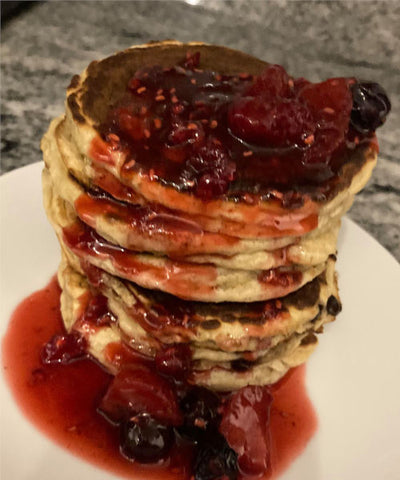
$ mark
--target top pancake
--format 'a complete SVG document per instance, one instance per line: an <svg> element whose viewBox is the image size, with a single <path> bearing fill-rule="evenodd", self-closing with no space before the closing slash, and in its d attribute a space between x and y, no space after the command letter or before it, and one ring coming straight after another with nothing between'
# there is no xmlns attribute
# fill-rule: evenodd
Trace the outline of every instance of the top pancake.
<svg viewBox="0 0 400 480"><path fill-rule="evenodd" d="M242 199L227 195L206 201L190 193L175 188L139 171L135 172L128 177L120 175L125 156L110 152L100 136L100 125L105 120L108 110L123 96L128 81L139 68L150 65L173 66L185 57L186 52L200 51L202 69L217 71L223 74L237 74L244 71L255 75L260 73L267 64L258 59L227 48L196 43L184 44L172 41L134 47L98 62L94 62L80 75L73 78L67 93L67 113L65 128L79 155L67 156L67 167L76 178L88 186L98 185L99 169L110 173L116 181L130 188L135 197L133 203L154 203L175 211L194 216L200 221L207 222L207 231L222 231L230 235L268 238L303 234L318 226L318 214L323 209L327 209L354 181L358 175L361 179L353 189L355 193L362 188L369 176L376 159L376 150L369 144L361 145L351 152L336 177L330 180L329 188L322 192L319 187L306 186L300 194L302 198L298 205L286 205L280 201L283 193L275 190L272 195L254 197L249 204ZM228 225L212 221L221 218L230 221ZM98 151L94 156L94 144Z"/></svg>

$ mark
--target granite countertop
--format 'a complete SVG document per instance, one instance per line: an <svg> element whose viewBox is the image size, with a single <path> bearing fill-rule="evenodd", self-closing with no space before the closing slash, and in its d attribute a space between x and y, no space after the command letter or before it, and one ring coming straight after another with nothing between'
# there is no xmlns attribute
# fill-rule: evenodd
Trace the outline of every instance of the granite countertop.
<svg viewBox="0 0 400 480"><path fill-rule="evenodd" d="M386 124L378 132L381 150L378 164L368 185L357 197L349 215L400 260L400 149L396 148L400 131L400 39L397 31L400 21L400 3L393 1L368 2L362 1L308 2L298 1L258 1L238 0L233 2L209 0L189 0L185 2L172 1L98 2L38 2L5 23L2 30L1 83L1 173L41 160L39 142L51 119L63 112L64 91L72 75L81 71L91 60L98 59L131 45L158 39L173 38L184 41L197 40L220 44L245 51L271 62L284 65L291 74L317 80L332 76L354 76L379 82L385 87L392 101L392 112Z"/></svg>

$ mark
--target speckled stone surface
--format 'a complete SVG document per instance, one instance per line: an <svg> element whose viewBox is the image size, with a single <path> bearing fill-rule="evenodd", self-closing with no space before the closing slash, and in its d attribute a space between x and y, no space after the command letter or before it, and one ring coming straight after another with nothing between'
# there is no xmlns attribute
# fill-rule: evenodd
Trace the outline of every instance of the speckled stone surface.
<svg viewBox="0 0 400 480"><path fill-rule="evenodd" d="M233 2L192 0L188 2L169 1L105 2L40 2L7 23L2 30L1 80L1 169L3 173L41 159L39 141L51 119L63 111L64 92L72 75L81 71L91 60L98 59L131 45L159 39L174 38L184 41L197 40L221 44L248 52L270 62L284 65L291 74L317 80L332 76L351 76L378 81L385 87L392 101L392 112L386 125L378 131L381 151L378 165L368 186L358 197L349 215L400 260L400 110L400 38L398 32L400 21L400 1L343 1L323 2L238 0Z"/></svg>

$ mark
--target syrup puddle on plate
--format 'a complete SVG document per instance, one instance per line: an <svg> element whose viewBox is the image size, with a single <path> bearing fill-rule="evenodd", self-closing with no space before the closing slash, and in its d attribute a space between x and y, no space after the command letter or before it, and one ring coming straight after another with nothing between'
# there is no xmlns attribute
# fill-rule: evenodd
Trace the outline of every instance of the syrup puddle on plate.
<svg viewBox="0 0 400 480"><path fill-rule="evenodd" d="M130 462L123 458L119 452L118 430L105 421L103 417L96 412L96 408L112 377L93 361L86 359L66 365L43 365L40 359L41 350L51 337L63 331L59 301L60 289L54 276L45 288L34 293L21 302L15 310L2 343L2 363L4 375L17 403L27 418L46 435L69 452L120 477L135 479L144 478L151 480L188 480L190 476L190 462L184 452L173 452L172 457L164 466L148 466ZM274 400L271 411L271 462L273 471L262 478L269 479L278 477L303 450L317 429L317 417L305 389L305 365L291 370L283 379L271 388Z"/></svg>

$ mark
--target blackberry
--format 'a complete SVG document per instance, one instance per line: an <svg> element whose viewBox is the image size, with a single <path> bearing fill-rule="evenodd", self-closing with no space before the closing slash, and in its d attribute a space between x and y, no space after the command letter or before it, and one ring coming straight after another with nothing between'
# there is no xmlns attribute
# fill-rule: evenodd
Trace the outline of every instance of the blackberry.
<svg viewBox="0 0 400 480"><path fill-rule="evenodd" d="M194 480L215 480L223 478L230 480L236 480L238 476L237 454L231 449L223 436L218 431L210 430L209 434L202 444L198 448L194 464Z"/></svg>
<svg viewBox="0 0 400 480"><path fill-rule="evenodd" d="M351 89L353 98L353 107L351 113L351 125L359 132L365 134L373 132L385 122L387 116L391 109L391 103L385 91L378 83L368 82L360 82L354 84Z"/></svg>
<svg viewBox="0 0 400 480"><path fill-rule="evenodd" d="M120 426L120 448L122 455L131 460L136 460L142 463L155 463L161 459L166 457L173 443L173 432L172 428L159 423L147 414L142 413L126 421L123 421Z"/></svg>

